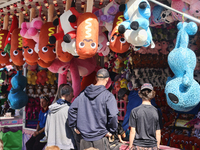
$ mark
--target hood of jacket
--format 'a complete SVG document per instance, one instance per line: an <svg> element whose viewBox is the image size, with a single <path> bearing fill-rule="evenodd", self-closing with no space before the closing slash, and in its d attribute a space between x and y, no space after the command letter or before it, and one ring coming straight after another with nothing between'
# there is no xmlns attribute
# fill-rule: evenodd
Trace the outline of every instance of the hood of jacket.
<svg viewBox="0 0 200 150"><path fill-rule="evenodd" d="M106 87L102 85L94 85L92 84L87 87L86 88L84 91L85 95L91 100L95 99L96 97L104 91L108 89L104 88Z"/></svg>
<svg viewBox="0 0 200 150"><path fill-rule="evenodd" d="M66 103L61 105L56 103L55 103L49 106L49 113L56 113L57 112L61 109L69 105Z"/></svg>

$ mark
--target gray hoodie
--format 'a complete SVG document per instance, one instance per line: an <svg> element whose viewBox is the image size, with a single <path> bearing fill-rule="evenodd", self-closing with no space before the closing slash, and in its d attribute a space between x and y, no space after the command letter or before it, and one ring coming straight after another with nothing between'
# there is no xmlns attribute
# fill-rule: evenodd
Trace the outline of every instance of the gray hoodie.
<svg viewBox="0 0 200 150"><path fill-rule="evenodd" d="M73 134L70 127L69 127L67 122L68 116L68 111L69 107L67 103L62 104L62 105L55 103L49 106L49 114L48 114L46 123L45 128L45 133L47 137L47 146L55 145L59 147L61 149L74 149L74 141Z"/></svg>

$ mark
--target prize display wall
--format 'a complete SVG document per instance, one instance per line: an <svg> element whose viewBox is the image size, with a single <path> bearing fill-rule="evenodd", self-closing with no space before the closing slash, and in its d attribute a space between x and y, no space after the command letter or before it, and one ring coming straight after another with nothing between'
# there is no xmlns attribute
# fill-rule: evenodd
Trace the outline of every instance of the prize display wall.
<svg viewBox="0 0 200 150"><path fill-rule="evenodd" d="M199 102L200 80L200 26L182 15L146 0L140 5L141 0L131 0L127 1L119 0L76 0L78 1L64 0L60 1L56 0L11 0L13 1L0 3L0 14L1 18L0 27L0 68L4 68L11 65L13 68L11 75L6 75L7 79L4 79L3 74L0 74L2 80L1 85L8 86L8 105L14 109L19 109L24 108L24 114L23 149L25 149L24 145L27 140L36 127L40 109L40 104L39 97L45 95L49 97L51 102L53 101L59 84L70 82L72 86L75 98L88 85L96 82L95 77L98 70L103 67L109 70L111 79L106 86L115 96L120 113L118 120L123 122L127 109L127 102L118 99L118 92L120 88L125 88L137 92L142 84L147 82L152 84L156 93L155 101L158 109L162 111L162 123L163 123L161 144L183 149L200 149L199 134L199 110L200 106ZM172 8L183 12L197 18L199 17L197 5L186 0L174 1L168 1L160 0L160 2Z"/></svg>

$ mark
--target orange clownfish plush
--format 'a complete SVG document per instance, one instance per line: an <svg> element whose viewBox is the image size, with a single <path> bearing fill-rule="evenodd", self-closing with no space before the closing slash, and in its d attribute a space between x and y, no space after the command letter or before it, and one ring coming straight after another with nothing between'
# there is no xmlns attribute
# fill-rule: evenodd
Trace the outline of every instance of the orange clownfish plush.
<svg viewBox="0 0 200 150"><path fill-rule="evenodd" d="M93 14L89 12L87 12L83 14L78 18L77 26L77 30L76 45L77 54L78 54L80 59L84 59L93 57L96 53L98 49L98 44L99 26L98 20L96 16L96 15Z"/></svg>
<svg viewBox="0 0 200 150"><path fill-rule="evenodd" d="M110 43L109 41L110 48L111 50L117 53L123 53L127 51L128 51L129 47L130 47L130 43L127 42L124 37L124 34L120 34L118 31L118 25L125 20L124 15L123 17L123 12L118 12L114 20L113 24L113 28L110 38Z"/></svg>

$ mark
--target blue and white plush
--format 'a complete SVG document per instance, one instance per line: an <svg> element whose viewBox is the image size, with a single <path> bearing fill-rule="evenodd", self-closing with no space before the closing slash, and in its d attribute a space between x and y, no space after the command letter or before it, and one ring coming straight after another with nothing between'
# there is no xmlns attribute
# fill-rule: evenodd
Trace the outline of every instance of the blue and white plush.
<svg viewBox="0 0 200 150"><path fill-rule="evenodd" d="M14 109L19 109L23 107L27 104L28 100L28 95L23 91L27 84L27 79L26 77L22 75L22 70L18 71L17 72L17 73L11 80L12 87L8 95L8 99L10 107Z"/></svg>
<svg viewBox="0 0 200 150"><path fill-rule="evenodd" d="M174 77L170 78L169 76L167 83L166 82L165 93L167 98L167 102L169 106L175 110L180 111L187 112L193 109L200 101L200 88L199 83L195 81L193 77L194 75L194 71L196 64L196 56L194 52L190 49L188 48L189 36L190 35L194 35L197 31L197 26L194 22L186 23L179 22L177 26L179 31L177 36L176 45L174 49L169 53L168 58L168 63L170 67L174 74Z"/></svg>
<svg viewBox="0 0 200 150"><path fill-rule="evenodd" d="M130 0L124 5L120 5L120 11L124 11L124 17L126 20L120 24L118 29L119 33L124 33L125 39L130 43L139 49L139 47L145 46L146 47L152 44L152 48L155 46L152 40L152 36L149 27L149 17L151 16L151 12L150 5L147 0ZM146 33L142 35L140 31L140 30L144 30L142 32L146 31ZM142 37L147 36L144 38ZM135 35L134 36L134 37L131 36Z"/></svg>

